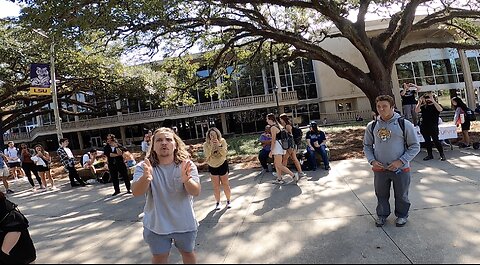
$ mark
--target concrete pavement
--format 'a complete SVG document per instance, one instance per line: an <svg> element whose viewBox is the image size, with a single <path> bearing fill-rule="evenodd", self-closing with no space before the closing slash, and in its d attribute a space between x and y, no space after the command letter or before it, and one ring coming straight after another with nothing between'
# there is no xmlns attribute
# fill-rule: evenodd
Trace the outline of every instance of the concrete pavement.
<svg viewBox="0 0 480 265"><path fill-rule="evenodd" d="M412 206L408 225L402 228L395 227L393 215L388 220L388 224L383 228L374 227L376 200L373 190L373 175L366 160L348 160L333 162L331 172L321 170L310 173L296 185L279 186L272 184L273 177L270 173L260 174L258 169L240 169L233 166L230 176L233 196L233 208L215 212L212 187L208 175L202 174L202 194L195 200L195 210L200 224L196 250L199 263L480 263L480 153L475 150L455 150L446 152L448 161L421 161L426 152L421 152L413 164L413 175L410 192ZM30 191L28 182L18 181L12 185L17 192L8 198L17 203L30 220L30 230L38 252L37 263L149 263L151 256L148 246L143 242L141 216L145 198L134 198L126 193L122 183L123 194L114 198L109 196L113 191L112 185L99 184L71 189L65 180L59 180L61 190L36 193ZM177 263L182 262L177 251L172 251L171 262Z"/></svg>

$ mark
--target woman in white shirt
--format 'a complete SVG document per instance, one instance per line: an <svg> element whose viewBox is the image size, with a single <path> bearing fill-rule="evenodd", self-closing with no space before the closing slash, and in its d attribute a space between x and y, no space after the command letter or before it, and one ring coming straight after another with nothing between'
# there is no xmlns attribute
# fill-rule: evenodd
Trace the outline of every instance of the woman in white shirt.
<svg viewBox="0 0 480 265"><path fill-rule="evenodd" d="M51 189L57 189L54 185L54 181L50 171L51 158L48 152L45 151L42 145L39 144L35 146L35 155L31 158L35 163L40 176L42 181L42 185L41 190L45 190L47 185L46 183L46 179L48 178L51 185Z"/></svg>

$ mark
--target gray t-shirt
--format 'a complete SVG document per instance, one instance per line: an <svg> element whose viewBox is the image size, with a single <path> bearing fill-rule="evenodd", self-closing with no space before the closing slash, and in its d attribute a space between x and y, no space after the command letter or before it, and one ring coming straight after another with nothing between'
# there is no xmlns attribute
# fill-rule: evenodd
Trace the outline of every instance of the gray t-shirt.
<svg viewBox="0 0 480 265"><path fill-rule="evenodd" d="M144 213L143 224L145 228L157 234L164 235L175 233L182 233L196 231L198 227L198 223L195 217L193 206L193 196L188 194L181 180L181 165L177 165L173 163L169 165L160 165L153 168L153 179L147 192L146 197L146 203L144 209ZM133 183L139 180L143 175L144 170L143 165L143 161L136 167L133 179ZM200 184L200 180L197 168L193 162L189 161L191 165L191 175L193 180Z"/></svg>

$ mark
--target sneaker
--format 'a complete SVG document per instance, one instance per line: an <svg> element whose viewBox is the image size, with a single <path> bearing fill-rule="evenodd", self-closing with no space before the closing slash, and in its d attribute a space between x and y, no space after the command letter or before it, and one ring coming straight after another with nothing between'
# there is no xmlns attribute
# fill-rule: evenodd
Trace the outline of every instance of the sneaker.
<svg viewBox="0 0 480 265"><path fill-rule="evenodd" d="M15 192L13 190L9 189L7 189L6 192L8 194L12 194Z"/></svg>
<svg viewBox="0 0 480 265"><path fill-rule="evenodd" d="M307 176L306 173L302 172L300 172L299 175L300 179L302 177L306 177Z"/></svg>
<svg viewBox="0 0 480 265"><path fill-rule="evenodd" d="M429 155L427 156L424 158L423 157L423 161L426 161L434 159L434 157Z"/></svg>
<svg viewBox="0 0 480 265"><path fill-rule="evenodd" d="M375 220L375 223L376 227L382 227L384 226L386 222L386 218L382 217L379 217L379 218Z"/></svg>
<svg viewBox="0 0 480 265"><path fill-rule="evenodd" d="M231 202L229 201L227 201L226 207L227 209L231 209Z"/></svg>
<svg viewBox="0 0 480 265"><path fill-rule="evenodd" d="M273 185L274 184L282 185L287 183L282 179L275 179L277 180L273 181Z"/></svg>
<svg viewBox="0 0 480 265"><path fill-rule="evenodd" d="M299 173L295 173L293 177L293 181L295 181L297 183L299 181L300 177L299 178Z"/></svg>
<svg viewBox="0 0 480 265"><path fill-rule="evenodd" d="M53 186L49 189L53 190L57 190L59 189L55 186Z"/></svg>
<svg viewBox="0 0 480 265"><path fill-rule="evenodd" d="M116 190L111 196L113 197L121 193L119 191L117 192Z"/></svg>
<svg viewBox="0 0 480 265"><path fill-rule="evenodd" d="M276 172L272 172L272 175L275 177L277 177L277 173Z"/></svg>
<svg viewBox="0 0 480 265"><path fill-rule="evenodd" d="M217 202L215 208L216 211L221 210L221 207L220 202Z"/></svg>
<svg viewBox="0 0 480 265"><path fill-rule="evenodd" d="M325 170L331 170L331 167L329 166L325 166Z"/></svg>
<svg viewBox="0 0 480 265"><path fill-rule="evenodd" d="M34 186L32 189L32 192L36 192L37 190Z"/></svg>
<svg viewBox="0 0 480 265"><path fill-rule="evenodd" d="M408 220L409 219L400 217L396 219L396 227L401 227L405 226L406 222L407 223Z"/></svg>
<svg viewBox="0 0 480 265"><path fill-rule="evenodd" d="M446 155L442 155L440 159L442 161L446 161L447 160L445 156Z"/></svg>

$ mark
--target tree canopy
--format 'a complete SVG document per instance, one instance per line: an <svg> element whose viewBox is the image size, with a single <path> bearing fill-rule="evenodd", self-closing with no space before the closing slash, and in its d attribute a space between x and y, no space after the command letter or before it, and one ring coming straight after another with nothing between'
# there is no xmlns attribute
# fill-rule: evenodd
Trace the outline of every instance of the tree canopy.
<svg viewBox="0 0 480 265"><path fill-rule="evenodd" d="M215 51L213 66L226 66L243 49L248 48L253 56L263 53L277 60L286 60L301 56L323 62L334 70L339 77L346 79L361 89L373 104L375 97L381 94L392 94L391 72L395 62L399 57L412 51L431 48L480 49L478 26L474 23L480 18L480 3L476 0L344 0L205 0L187 1L171 0L89 0L53 0L49 1L23 0L26 5L22 12L21 19L46 30L53 28L64 36L76 39L91 30L98 30L111 39L120 39L130 48L146 48L153 54L160 50L167 56L184 54L195 47L202 51ZM359 51L368 69L364 71L346 59L322 47L324 39L346 39ZM447 30L453 38L442 42L426 42L403 45L410 33L432 28ZM367 17L372 14L381 15L390 21L386 28L373 35L366 28ZM426 15L416 16L418 10L424 10Z"/></svg>
<svg viewBox="0 0 480 265"><path fill-rule="evenodd" d="M56 74L60 112L65 115L101 115L107 111L116 113L117 109L110 109L106 106L115 106L114 101L123 98L134 98L141 99L158 94L160 90L152 91L151 87L164 87L169 75L155 72L147 65L131 67L124 66L120 59L124 49L120 44L111 42L107 45L103 34L93 31L86 32L74 40L55 35L48 34L44 37L35 33L29 28L15 21L0 20L0 121L0 137L7 130L15 126L19 123L31 120L37 116L54 112L48 105L52 103L52 96L35 96L29 95L30 82L29 72L31 63L49 63L51 38L54 37ZM74 96L80 94L96 97L96 102L86 102ZM78 106L78 109L66 108L68 104Z"/></svg>

